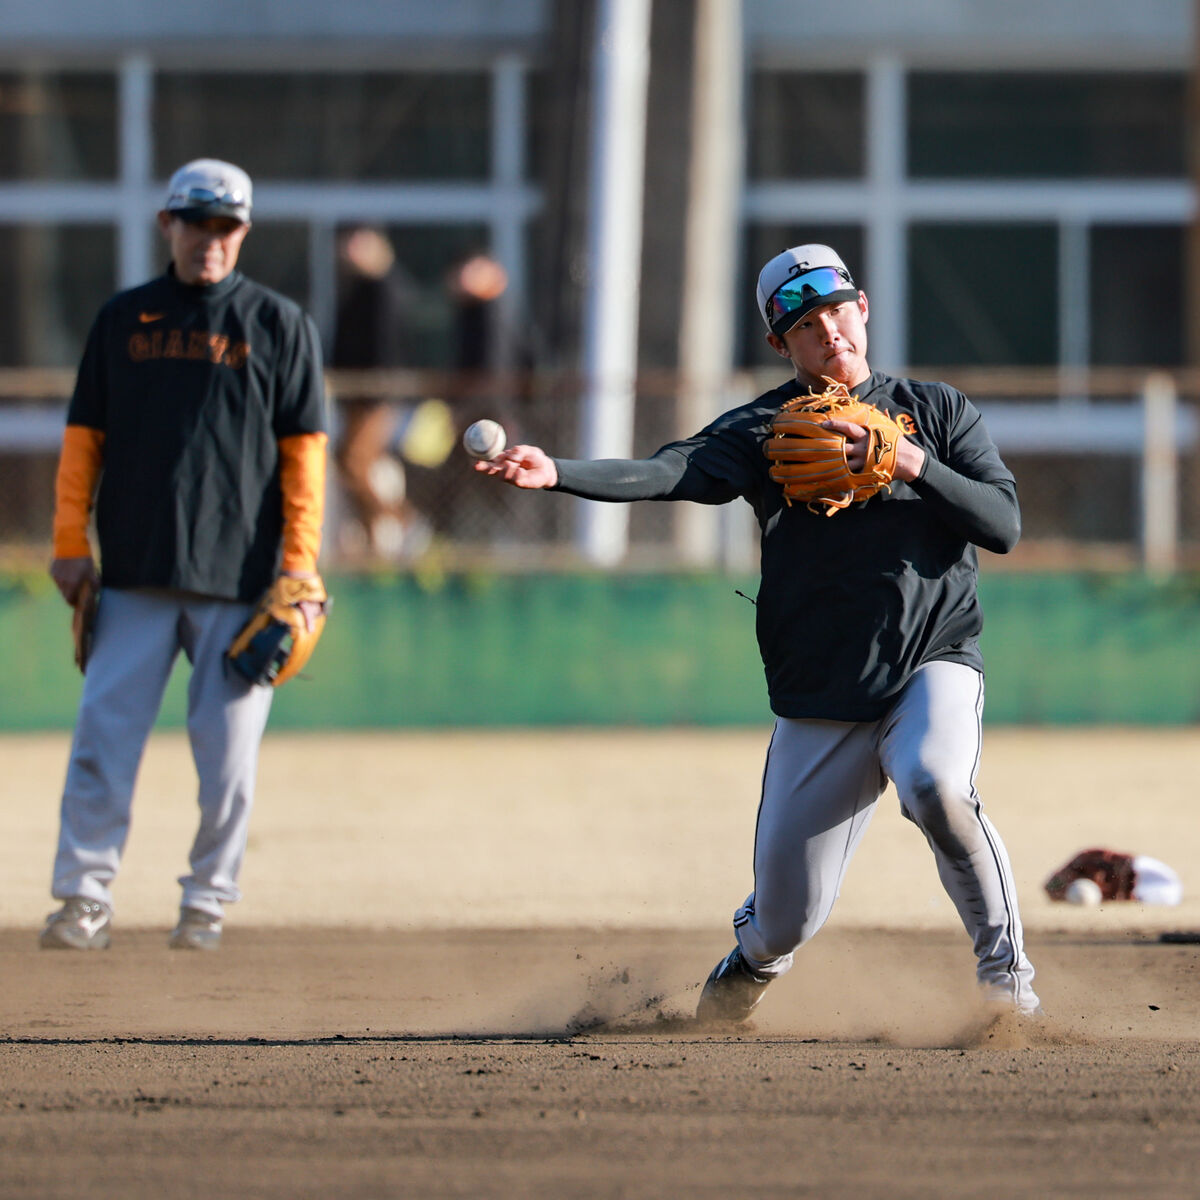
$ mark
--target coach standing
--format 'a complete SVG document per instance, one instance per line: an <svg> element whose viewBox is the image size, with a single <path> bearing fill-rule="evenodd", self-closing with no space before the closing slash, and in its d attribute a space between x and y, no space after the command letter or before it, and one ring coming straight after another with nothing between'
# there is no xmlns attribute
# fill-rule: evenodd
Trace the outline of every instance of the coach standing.
<svg viewBox="0 0 1200 1200"><path fill-rule="evenodd" d="M235 270L250 225L252 182L243 170L226 162L201 158L176 170L157 220L172 260L164 275L107 301L90 331L69 409L57 477L51 576L69 604L98 581L100 599L63 795L51 893L63 906L50 916L39 940L45 948L101 949L108 945L113 906L111 889L128 833L135 776L176 656L182 650L191 664L186 722L198 779L199 825L182 885L180 918L168 941L173 948L215 949L220 941L224 905L237 900L260 746L273 693L226 668L226 649L278 574L315 577L324 503L326 439L322 364L315 326L297 305ZM87 531L94 499L100 564L97 572Z"/></svg>

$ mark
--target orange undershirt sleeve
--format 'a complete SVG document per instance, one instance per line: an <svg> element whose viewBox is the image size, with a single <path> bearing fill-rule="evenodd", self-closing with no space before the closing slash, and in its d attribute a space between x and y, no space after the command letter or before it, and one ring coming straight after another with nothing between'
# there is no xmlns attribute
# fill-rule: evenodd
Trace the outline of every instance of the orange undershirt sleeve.
<svg viewBox="0 0 1200 1200"><path fill-rule="evenodd" d="M325 501L327 436L323 433L307 433L281 438L278 443L281 459L280 474L283 504L283 543L281 567L284 571L299 573L316 572L320 546Z"/></svg>
<svg viewBox="0 0 1200 1200"><path fill-rule="evenodd" d="M88 537L88 524L103 463L104 432L89 427L68 424L64 431L55 484L55 508L53 522L53 554L55 558L92 557L92 552Z"/></svg>

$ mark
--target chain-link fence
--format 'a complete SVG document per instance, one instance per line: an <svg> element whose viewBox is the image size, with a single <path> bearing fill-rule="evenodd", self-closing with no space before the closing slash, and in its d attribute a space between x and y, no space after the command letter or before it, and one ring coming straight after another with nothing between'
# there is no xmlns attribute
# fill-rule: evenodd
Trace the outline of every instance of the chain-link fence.
<svg viewBox="0 0 1200 1200"><path fill-rule="evenodd" d="M1200 372L1125 369L1075 372L918 368L914 377L947 379L976 402L1018 483L1024 526L1023 542L1005 561L1015 567L1200 567ZM324 557L326 569L394 567L418 569L427 561L448 568L560 567L584 562L575 531L580 502L567 497L534 497L474 474L458 439L468 423L484 415L501 421L511 442L532 442L563 458L578 455L584 380L566 373L471 375L405 371L329 372L332 445L344 436L350 403L384 406L389 432L374 477L420 521L421 537L381 547L366 536L333 456ZM59 370L0 370L0 546L8 560L48 556L57 452L73 373ZM630 505L626 565L633 567L697 565L682 552L680 505ZM665 371L638 378L632 453L639 457L689 430L678 429L677 376ZM756 540L748 509L738 505L717 560L753 566ZM738 375L729 383L727 407L782 381L775 375Z"/></svg>

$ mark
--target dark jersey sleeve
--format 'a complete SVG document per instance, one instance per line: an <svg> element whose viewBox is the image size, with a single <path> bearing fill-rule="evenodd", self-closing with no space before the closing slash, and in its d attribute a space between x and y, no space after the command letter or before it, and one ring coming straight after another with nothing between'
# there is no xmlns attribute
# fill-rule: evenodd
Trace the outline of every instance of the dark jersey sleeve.
<svg viewBox="0 0 1200 1200"><path fill-rule="evenodd" d="M79 425L103 431L107 429L107 410L105 382L106 377L105 362L106 326L108 310L104 308L97 316L89 332L76 377L74 391L68 409L67 424Z"/></svg>
<svg viewBox="0 0 1200 1200"><path fill-rule="evenodd" d="M694 463L673 444L661 449L648 459L554 460L560 477L554 489L587 499L616 502L643 500L687 500L718 505L732 499L734 495L716 478Z"/></svg>
<svg viewBox="0 0 1200 1200"><path fill-rule="evenodd" d="M307 314L298 312L288 327L280 349L278 368L278 401L275 412L273 428L277 439L308 433L325 432L326 426L323 362L316 326Z"/></svg>
<svg viewBox="0 0 1200 1200"><path fill-rule="evenodd" d="M667 444L646 460L555 460L560 475L556 489L591 499L613 501L656 500L684 500L709 504L724 504L740 496L751 497L757 490L765 470L761 447L762 411L748 407L730 411L692 437Z"/></svg>
<svg viewBox="0 0 1200 1200"><path fill-rule="evenodd" d="M997 553L1007 553L1016 545L1022 529L1014 482L986 482L967 477L932 459L928 459L920 477L911 484L913 490L935 509L946 523L975 545Z"/></svg>
<svg viewBox="0 0 1200 1200"><path fill-rule="evenodd" d="M1014 478L1003 462L977 410L966 397L952 389L946 388L949 399L948 416L943 445L934 453L927 452L926 463L920 476L909 485L953 529L972 543L990 551L1006 554L1018 541L1022 528Z"/></svg>

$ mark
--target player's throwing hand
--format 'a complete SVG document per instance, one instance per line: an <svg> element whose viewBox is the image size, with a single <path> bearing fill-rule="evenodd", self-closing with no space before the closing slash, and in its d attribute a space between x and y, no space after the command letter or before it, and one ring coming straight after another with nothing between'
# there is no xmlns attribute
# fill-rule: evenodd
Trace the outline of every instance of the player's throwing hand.
<svg viewBox="0 0 1200 1200"><path fill-rule="evenodd" d="M539 447L527 445L515 445L503 451L493 459L475 461L474 470L490 476L497 476L505 482L524 489L542 489L554 487L558 480L558 471L553 459Z"/></svg>

